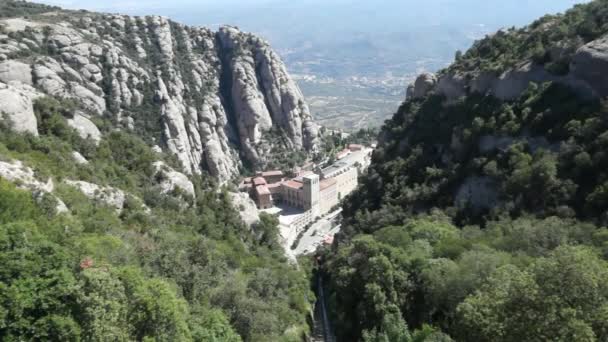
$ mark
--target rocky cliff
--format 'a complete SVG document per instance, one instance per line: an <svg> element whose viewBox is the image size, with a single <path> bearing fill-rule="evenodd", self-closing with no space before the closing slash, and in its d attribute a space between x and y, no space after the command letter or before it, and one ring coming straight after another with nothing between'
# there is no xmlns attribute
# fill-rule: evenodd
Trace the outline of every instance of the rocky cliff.
<svg viewBox="0 0 608 342"><path fill-rule="evenodd" d="M138 17L54 10L25 17L4 18L0 20L0 101L4 115L9 117L15 130L37 134L36 119L31 106L35 98L46 95L74 100L81 110L71 124L80 132L98 140L99 132L91 119L97 116L109 117L117 128L135 131L151 145L157 145L176 156L187 173L194 174L207 171L223 182L238 174L240 166L262 167L270 159L270 136L281 135L282 149L314 151L317 147L317 130L301 92L288 74L282 61L264 40L232 27L223 27L217 32L204 28L185 26L157 16Z"/></svg>
<svg viewBox="0 0 608 342"><path fill-rule="evenodd" d="M576 8L562 16L547 16L524 28L498 32L478 42L463 56L456 60L454 64L435 75L427 73L420 75L413 84L408 87L407 98L420 99L431 93L444 95L449 102L470 94L491 95L502 100L513 100L520 96L528 87L531 82L537 83L552 82L568 86L580 95L589 98L600 98L608 96L608 86L604 78L608 70L608 37L605 33L605 29L585 30L590 21L580 20ZM598 6L597 2L589 6Z"/></svg>

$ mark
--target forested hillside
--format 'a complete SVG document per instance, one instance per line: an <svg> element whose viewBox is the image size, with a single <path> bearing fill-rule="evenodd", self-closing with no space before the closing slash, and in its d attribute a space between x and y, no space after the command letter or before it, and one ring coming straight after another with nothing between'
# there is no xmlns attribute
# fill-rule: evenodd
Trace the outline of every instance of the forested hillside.
<svg viewBox="0 0 608 342"><path fill-rule="evenodd" d="M277 219L263 215L258 222L243 223L244 204L234 205L227 181L237 174L239 161L224 156L215 135L223 136L227 118L218 114L221 106L210 98L200 99L197 85L217 90L219 74L203 65L201 54L218 52L198 39L211 31L188 28L156 18L138 19L146 33L157 32L158 37L135 57L133 40L135 26L123 26L134 18L62 10L21 1L0 1L0 341L302 341L309 333L308 319L314 299L305 264L298 269L286 260L278 243ZM210 73L207 78L181 80L182 67L189 64L188 75L192 76L191 62ZM233 164L234 168L222 174L200 158ZM283 120L281 125L299 127L291 133L302 141L301 122ZM182 138L205 148L186 150L176 141ZM200 45L184 47L188 31ZM160 50L176 59L159 64ZM183 152L196 157L194 166L184 162ZM276 136L297 150L282 131ZM181 115L186 113L190 131L186 132ZM212 116L197 117L197 110L205 109ZM275 73L285 70L274 60ZM250 36L249 44L264 44ZM163 68L143 70L155 63ZM281 85L290 85L290 81L282 77ZM299 111L306 112L305 104L299 103ZM143 77L140 82L128 69ZM289 113L294 120L299 112Z"/></svg>
<svg viewBox="0 0 608 342"><path fill-rule="evenodd" d="M451 341L604 341L608 339L608 215L608 105L602 97L607 83L608 46L606 45L608 1L600 0L576 7L564 15L546 17L525 28L503 31L479 41L444 71L420 79L399 111L383 127L370 171L362 178L362 187L345 203L343 229L333 246L322 252L336 331L339 341ZM525 89L517 90L522 80L528 80Z"/></svg>
<svg viewBox="0 0 608 342"><path fill-rule="evenodd" d="M154 171L153 162L164 159L169 164L179 164L167 156L153 151L139 138L126 132L107 131L98 146L80 137L67 125L65 116L71 115L70 104L44 97L35 103L41 136L16 134L6 126L0 127L0 153L3 163L13 159L24 161L34 169L37 179L54 179L57 184L53 194L19 189L0 178L0 310L0 339L5 341L30 340L76 341L81 340L234 341L300 340L308 330L306 319L312 298L306 274L287 264L277 241L276 221L265 216L252 230L241 221L226 192L219 191L212 178L195 178L193 195L178 188L164 194L161 186L164 176ZM89 199L75 187L60 182L71 178L84 180L128 190L123 208L119 210L100 199ZM88 164L78 164L71 156L77 150L88 160ZM65 203L65 210L58 210L57 198ZM109 122L99 121L101 127L110 127Z"/></svg>

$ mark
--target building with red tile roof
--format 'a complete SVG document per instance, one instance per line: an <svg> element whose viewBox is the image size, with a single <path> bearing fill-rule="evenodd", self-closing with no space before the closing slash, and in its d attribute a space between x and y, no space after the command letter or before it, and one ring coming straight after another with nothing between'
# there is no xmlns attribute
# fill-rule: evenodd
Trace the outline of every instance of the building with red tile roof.
<svg viewBox="0 0 608 342"><path fill-rule="evenodd" d="M271 193L267 187L266 185L260 185L255 188L257 203L259 208L262 209L268 209L274 207L272 198Z"/></svg>
<svg viewBox="0 0 608 342"><path fill-rule="evenodd" d="M285 179L283 171L273 170L257 173L253 179L249 178L244 179L241 186L242 191L248 191L252 199L254 199L261 210L273 207L278 203L284 203L289 206L302 209L314 216L324 215L328 213L339 205L339 201L351 192L357 187L358 179L357 164L364 165L366 155L362 145L350 144L335 156L341 160L322 170L318 174L305 168L297 168L296 177L291 179Z"/></svg>
<svg viewBox="0 0 608 342"><path fill-rule="evenodd" d="M253 179L253 183L256 187L261 185L265 185L267 184L266 180L262 177L257 177Z"/></svg>
<svg viewBox="0 0 608 342"><path fill-rule="evenodd" d="M270 170L272 171L258 172L256 176L261 177L265 179L267 183L268 184L280 182L282 181L284 177L284 173L280 170Z"/></svg>

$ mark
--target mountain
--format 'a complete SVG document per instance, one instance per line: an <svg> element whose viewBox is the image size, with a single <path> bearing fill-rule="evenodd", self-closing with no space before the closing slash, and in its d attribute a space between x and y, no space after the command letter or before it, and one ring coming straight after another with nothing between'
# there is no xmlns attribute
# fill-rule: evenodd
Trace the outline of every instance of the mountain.
<svg viewBox="0 0 608 342"><path fill-rule="evenodd" d="M525 25L542 14L562 12L573 5L588 0L541 0L535 1L517 0L506 3L498 0L435 0L427 1L409 0L349 1L337 0L327 1L311 0L207 1L178 0L167 3L149 0L130 2L93 0L86 2L59 0L43 0L49 3L64 3L75 8L81 7L134 14L160 13L183 23L216 27L227 23L267 38L285 62L290 72L304 93L315 121L329 128L353 131L363 128L380 127L398 107L404 98L406 86L421 72L438 70L452 63L456 50L466 50L477 39L502 28Z"/></svg>
<svg viewBox="0 0 608 342"><path fill-rule="evenodd" d="M133 17L67 10L20 1L0 1L0 263L0 341L34 340L55 341L302 341L310 335L309 318L314 300L309 281L311 267L303 260L298 268L287 260L279 241L278 219L261 214L246 194L234 194L231 180L241 172L293 155L304 156L316 148L316 129L301 94L268 44L256 37L227 26L217 31L184 26L161 17Z"/></svg>
<svg viewBox="0 0 608 342"><path fill-rule="evenodd" d="M414 0L346 1L339 0L327 1L308 0L304 1L275 0L236 3L232 6L212 10L198 10L189 4L176 4L162 12L187 23L231 23L249 31L258 33L268 39L281 55L309 101L309 105L316 121L333 129L355 130L371 126L378 127L396 110L404 98L406 85L422 72L439 70L452 63L456 50L466 50L474 41L503 28L525 25L542 14L562 12L580 1L572 0L512 1L508 3L497 0L482 1L478 0L453 1L447 0L418 1ZM326 33L331 27L331 34Z"/></svg>
<svg viewBox="0 0 608 342"><path fill-rule="evenodd" d="M361 178L361 187L345 202L342 229L333 246L321 252L333 323L338 340L393 341L429 340L436 341L534 341L555 340L600 341L608 339L604 311L608 304L608 280L606 175L608 122L607 92L608 76L608 1L600 0L576 6L562 15L548 15L523 28L502 30L477 42L448 67L435 74L421 74L408 91L408 98L384 125L368 173Z"/></svg>
<svg viewBox="0 0 608 342"><path fill-rule="evenodd" d="M271 149L314 151L317 147L317 131L301 92L288 74L282 61L264 40L231 27L222 27L216 32L203 28L185 26L161 17L133 17L76 11L49 11L25 18L2 19L3 37L0 53L2 74L0 80L6 84L17 81L21 85L9 85L9 92L22 95L29 92L76 100L81 108L78 116L81 121L94 117L105 117L175 154L188 173L208 172L224 181L237 175L243 162L250 168L264 167L269 161ZM28 130L36 133L30 108L26 108L14 121L26 120L32 124ZM35 87L36 91L24 90L22 85Z"/></svg>

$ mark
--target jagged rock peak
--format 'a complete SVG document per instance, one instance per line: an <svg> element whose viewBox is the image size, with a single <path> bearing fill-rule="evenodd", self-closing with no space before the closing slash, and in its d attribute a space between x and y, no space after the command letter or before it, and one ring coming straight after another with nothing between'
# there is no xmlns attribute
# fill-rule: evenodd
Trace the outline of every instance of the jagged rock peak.
<svg viewBox="0 0 608 342"><path fill-rule="evenodd" d="M430 73L424 73L419 75L416 80L414 84L412 94L411 92L411 97L415 98L421 98L427 95L435 86L437 82L437 78L434 74Z"/></svg>
<svg viewBox="0 0 608 342"><path fill-rule="evenodd" d="M0 62L0 80L5 90L1 95L23 98L23 105L9 113L16 119L28 117L32 123L19 128L35 134L35 121L31 120L29 99L20 90L31 85L36 93L76 100L83 112L78 118L106 115L114 118L123 129L131 130L143 136L152 146L157 144L177 157L188 174L208 172L224 182L238 175L242 162L262 168L268 162L274 134L282 134L285 149L316 152L318 132L301 92L289 75L283 62L265 40L232 27L221 27L217 33L208 29L182 25L160 16L135 17L84 12L68 12L59 11L23 18L0 19ZM87 121L87 133L97 131Z"/></svg>

